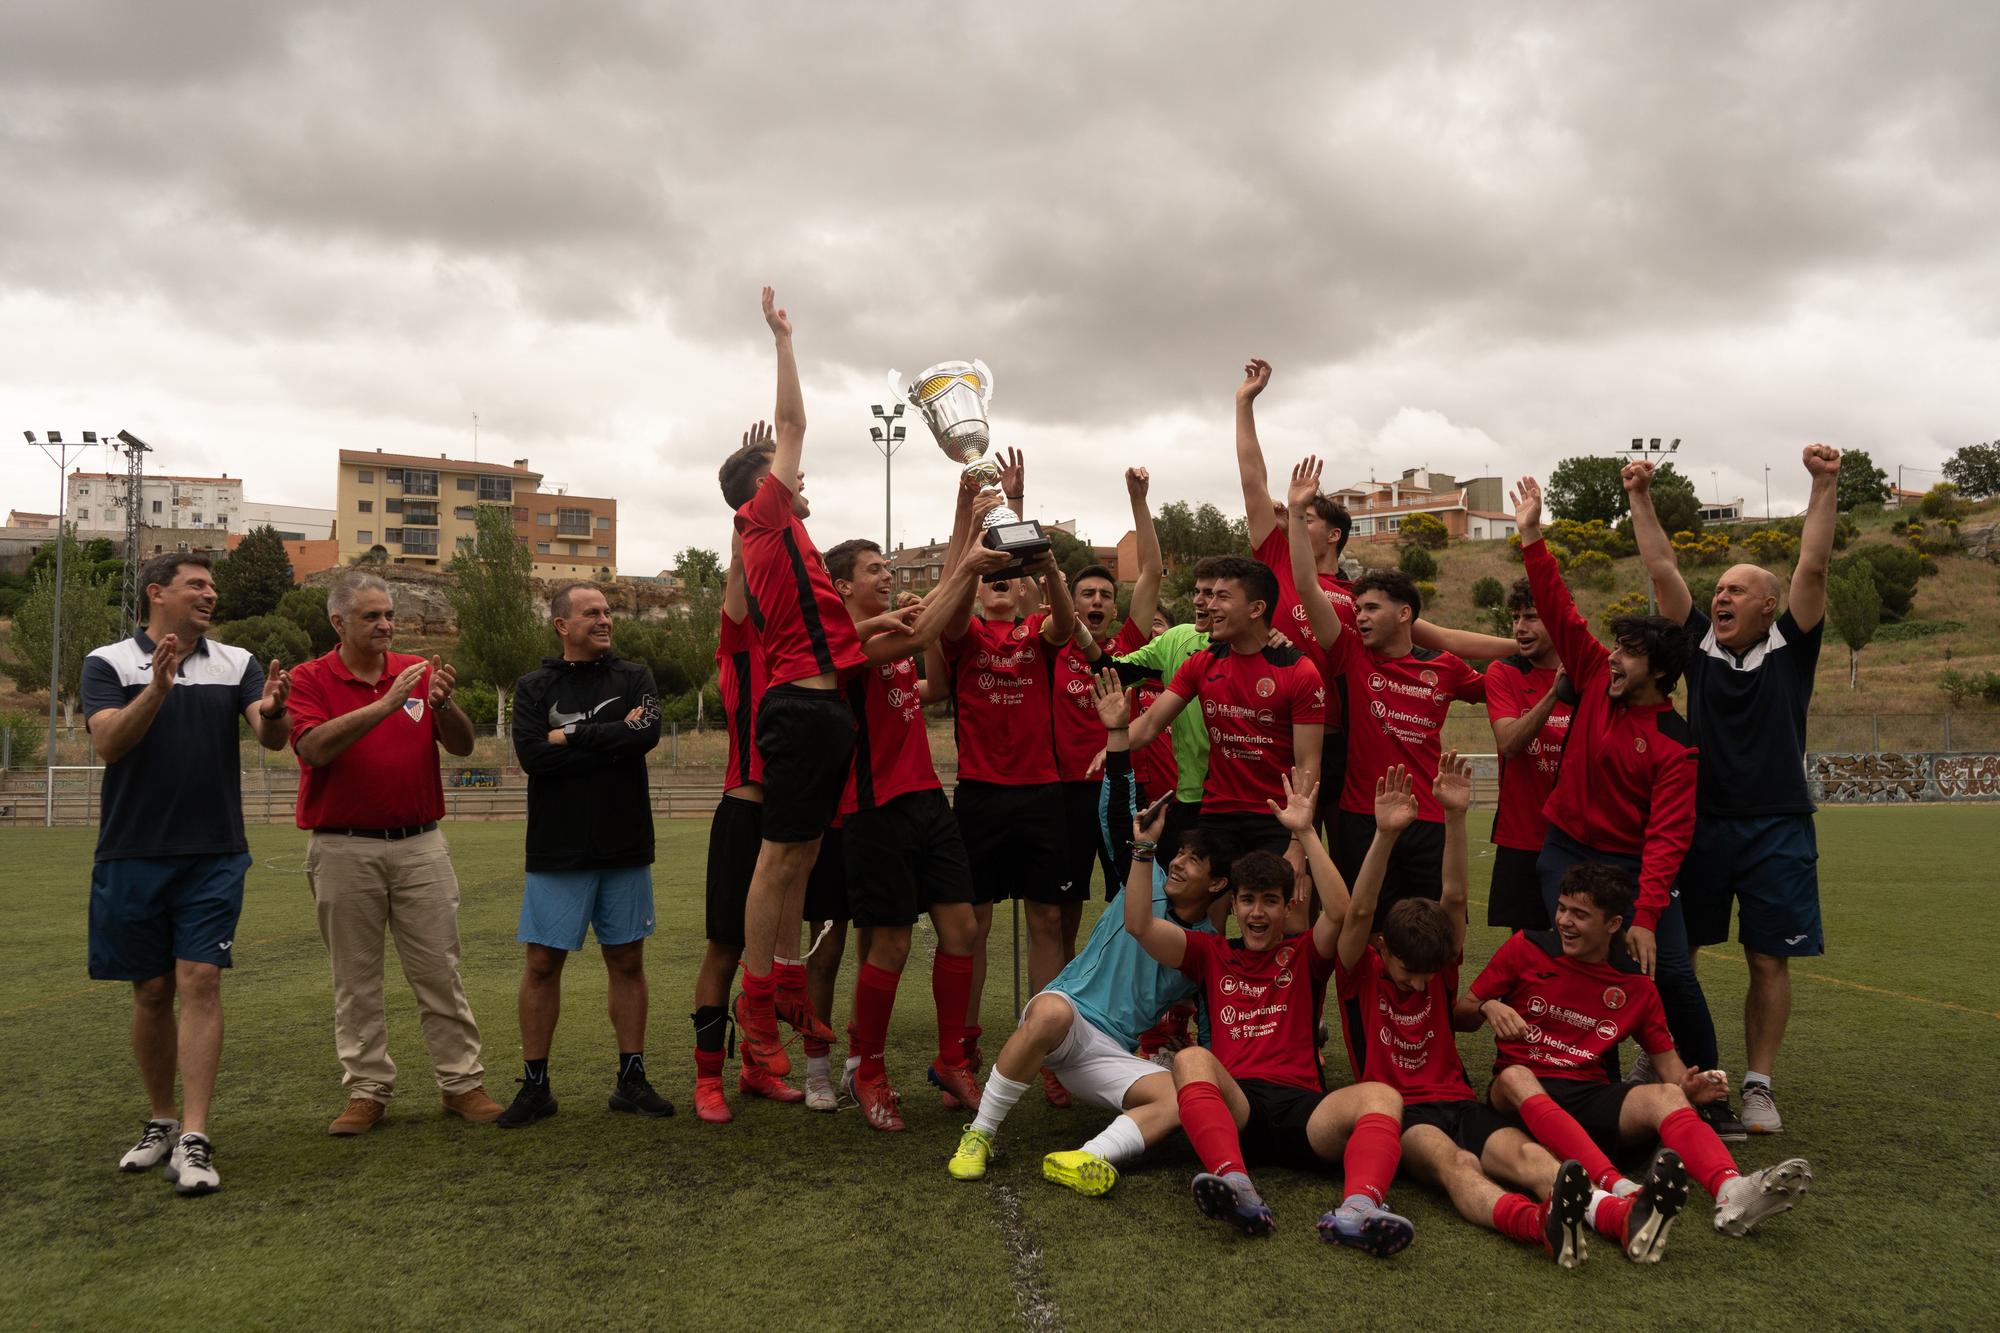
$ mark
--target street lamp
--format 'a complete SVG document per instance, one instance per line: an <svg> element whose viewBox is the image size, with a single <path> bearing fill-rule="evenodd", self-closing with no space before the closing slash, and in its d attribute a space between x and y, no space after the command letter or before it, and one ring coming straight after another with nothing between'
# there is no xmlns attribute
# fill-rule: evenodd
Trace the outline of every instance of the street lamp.
<svg viewBox="0 0 2000 1333"><path fill-rule="evenodd" d="M59 430L46 431L46 442L37 440L35 432L28 430L24 434L26 441L44 453L58 468L58 507L52 607L50 692L45 759L47 789L52 803L55 761L61 650L61 613L65 590L63 561L66 526L69 461L72 451L80 454L98 444L96 431L84 431L81 443L65 443Z"/></svg>
<svg viewBox="0 0 2000 1333"><path fill-rule="evenodd" d="M885 560L894 549L891 530L892 494L891 484L893 455L899 450L905 440L906 428L901 423L905 404L898 402L886 408L882 405L873 405L871 410L877 423L869 429L874 446L883 454L885 462L885 534L883 548Z"/></svg>

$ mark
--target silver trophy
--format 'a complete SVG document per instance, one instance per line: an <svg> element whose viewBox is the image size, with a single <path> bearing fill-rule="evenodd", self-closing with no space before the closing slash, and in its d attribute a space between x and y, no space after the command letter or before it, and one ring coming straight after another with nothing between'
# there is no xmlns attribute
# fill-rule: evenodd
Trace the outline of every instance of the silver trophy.
<svg viewBox="0 0 2000 1333"><path fill-rule="evenodd" d="M1001 468L987 456L991 441L986 412L993 392L993 376L983 360L942 362L921 373L906 395L927 423L942 451L986 490L998 491ZM997 583L1023 574L1023 562L1050 549L1050 541L1036 520L1021 518L1003 502L985 514L983 544L1015 557L1008 568L989 575L985 581ZM887 378L893 393L904 394L900 372L891 370Z"/></svg>

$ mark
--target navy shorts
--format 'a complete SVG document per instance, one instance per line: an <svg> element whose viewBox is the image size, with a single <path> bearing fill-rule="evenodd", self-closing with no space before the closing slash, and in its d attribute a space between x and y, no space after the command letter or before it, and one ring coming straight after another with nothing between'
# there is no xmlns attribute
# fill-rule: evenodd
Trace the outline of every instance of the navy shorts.
<svg viewBox="0 0 2000 1333"><path fill-rule="evenodd" d="M1246 1165L1281 1165L1306 1172L1323 1169L1326 1164L1312 1148L1307 1129L1310 1119L1327 1094L1322 1091L1245 1078L1237 1082L1249 1105L1249 1116L1239 1135Z"/></svg>
<svg viewBox="0 0 2000 1333"><path fill-rule="evenodd" d="M763 840L782 843L808 842L822 836L835 818L851 766L856 726L852 709L843 693L789 684L768 688L758 709L755 742L763 762L764 786Z"/></svg>
<svg viewBox="0 0 2000 1333"><path fill-rule="evenodd" d="M706 860L705 931L707 940L740 951L744 945L744 913L750 884L762 844L763 803L725 794L720 800L713 815Z"/></svg>
<svg viewBox="0 0 2000 1333"><path fill-rule="evenodd" d="M246 873L253 860L246 852L217 855L111 859L94 863L88 913L88 975L95 980L143 981L173 973L176 960L230 967L235 932L242 906Z"/></svg>
<svg viewBox="0 0 2000 1333"><path fill-rule="evenodd" d="M1403 1109L1402 1122L1405 1134L1419 1125L1428 1125L1440 1131L1459 1148L1476 1156L1481 1155L1487 1142L1494 1134L1511 1127L1507 1119L1485 1103L1468 1099L1408 1104Z"/></svg>
<svg viewBox="0 0 2000 1333"><path fill-rule="evenodd" d="M599 945L616 947L640 941L654 933L654 908L651 866L640 866L619 869L527 872L516 941L574 953L584 947L586 928L594 932Z"/></svg>
<svg viewBox="0 0 2000 1333"><path fill-rule="evenodd" d="M1698 818L1680 876L1683 906L1691 942L1696 946L1718 945L1728 940L1732 907L1740 901L1738 940L1746 949L1776 957L1812 957L1825 953L1818 887L1816 831L1810 813L1773 816Z"/></svg>
<svg viewBox="0 0 2000 1333"><path fill-rule="evenodd" d="M1087 898L1088 887L1072 892L1065 878L1066 828L1058 784L1005 785L961 778L954 792L954 811L972 871L975 906L1014 897L1047 905Z"/></svg>
<svg viewBox="0 0 2000 1333"><path fill-rule="evenodd" d="M854 925L866 927L910 927L921 913L940 903L972 903L975 894L971 870L956 820L940 789L932 788L903 793L878 808L846 815L840 833L846 860L846 898Z"/></svg>
<svg viewBox="0 0 2000 1333"><path fill-rule="evenodd" d="M1487 925L1515 930L1547 930L1552 925L1544 901L1538 864L1540 852L1496 845L1488 898Z"/></svg>
<svg viewBox="0 0 2000 1333"><path fill-rule="evenodd" d="M847 860L844 846L845 832L843 826L835 825L826 829L814 864L810 872L804 898L803 916L807 922L848 921L850 914L848 895Z"/></svg>

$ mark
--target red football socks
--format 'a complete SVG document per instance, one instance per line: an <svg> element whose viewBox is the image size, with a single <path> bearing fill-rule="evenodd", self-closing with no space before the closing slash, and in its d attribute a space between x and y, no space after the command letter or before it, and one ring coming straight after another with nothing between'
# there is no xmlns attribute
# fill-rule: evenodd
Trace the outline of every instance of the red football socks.
<svg viewBox="0 0 2000 1333"><path fill-rule="evenodd" d="M803 964L796 960L774 960L772 974L776 990L790 994L803 994L806 984L806 976Z"/></svg>
<svg viewBox="0 0 2000 1333"><path fill-rule="evenodd" d="M1182 1126L1205 1169L1216 1176L1245 1171L1237 1128L1227 1104L1214 1083L1192 1082L1178 1089L1177 1099Z"/></svg>
<svg viewBox="0 0 2000 1333"><path fill-rule="evenodd" d="M1399 1118L1379 1113L1369 1113L1359 1118L1349 1136L1343 1155L1344 1174L1343 1198L1351 1198L1357 1194L1365 1194L1379 1205L1384 1202L1387 1189L1397 1171L1401 1154L1401 1126Z"/></svg>
<svg viewBox="0 0 2000 1333"><path fill-rule="evenodd" d="M964 1060L968 1065L978 1064L978 1048L980 1039L983 1034L983 1028L976 1024L968 1024L964 1030Z"/></svg>
<svg viewBox="0 0 2000 1333"><path fill-rule="evenodd" d="M858 1074L865 1078L881 1078L885 1072L883 1056L887 1031L901 975L864 961L856 978L853 1021L850 1025L850 1055L860 1061Z"/></svg>
<svg viewBox="0 0 2000 1333"><path fill-rule="evenodd" d="M743 966L741 989L747 1003L747 1008L751 1016L767 1020L770 1024L775 1025L775 1019L773 1002L776 990L775 972L769 971L761 975L751 973L747 962Z"/></svg>
<svg viewBox="0 0 2000 1333"><path fill-rule="evenodd" d="M1517 1193L1503 1193L1495 1202L1492 1219L1494 1229L1511 1239L1528 1245L1542 1245L1546 1243L1543 1226L1548 1206Z"/></svg>
<svg viewBox="0 0 2000 1333"><path fill-rule="evenodd" d="M1715 1133L1690 1106L1671 1112L1660 1124L1659 1135L1662 1144L1680 1155L1692 1177L1701 1183L1711 1196L1715 1196L1726 1181L1739 1174L1732 1157Z"/></svg>
<svg viewBox="0 0 2000 1333"><path fill-rule="evenodd" d="M1595 1185L1608 1191L1621 1177L1608 1158L1575 1120L1544 1093L1528 1098L1519 1109L1520 1116L1533 1138L1560 1159L1575 1159L1582 1165Z"/></svg>
<svg viewBox="0 0 2000 1333"><path fill-rule="evenodd" d="M937 1021L939 1064L946 1066L955 1066L965 1062L966 1028L964 1019L969 1003L973 966L972 956L947 954L941 951L933 958L932 989Z"/></svg>
<svg viewBox="0 0 2000 1333"><path fill-rule="evenodd" d="M698 1078L721 1078L724 1061L724 1052L720 1050L709 1051L697 1048L695 1052L695 1065Z"/></svg>
<svg viewBox="0 0 2000 1333"><path fill-rule="evenodd" d="M1620 1197L1603 1194L1595 1198L1588 1216L1591 1224L1600 1234L1618 1241L1622 1248L1626 1241L1628 1221L1635 1195Z"/></svg>

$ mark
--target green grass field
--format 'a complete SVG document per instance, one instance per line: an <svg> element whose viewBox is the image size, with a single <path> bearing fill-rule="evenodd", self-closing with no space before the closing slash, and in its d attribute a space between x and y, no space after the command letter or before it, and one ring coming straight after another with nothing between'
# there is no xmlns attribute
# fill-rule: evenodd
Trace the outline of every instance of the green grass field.
<svg viewBox="0 0 2000 1333"><path fill-rule="evenodd" d="M1457 1219L1443 1200L1404 1182L1392 1199L1419 1227L1415 1246L1388 1263L1321 1246L1311 1229L1335 1182L1274 1170L1259 1175L1281 1227L1270 1241L1249 1243L1199 1219L1185 1193L1194 1158L1178 1141L1133 1167L1108 1199L1086 1201L1040 1180L1039 1155L1083 1141L1105 1118L1094 1109L1051 1110L1032 1092L1011 1119L987 1181L960 1185L942 1171L961 1119L939 1108L920 1078L931 1033L924 950L913 957L889 1051L910 1129L899 1137L874 1134L851 1109L830 1117L739 1099L735 1125L706 1127L690 1115L689 989L700 944L703 822L661 824L650 1055L653 1079L683 1110L665 1123L611 1116L603 1107L614 1065L601 970L588 956L573 963L551 1071L562 1114L519 1134L448 1121L440 1114L407 990L391 968L391 1042L404 1076L386 1127L358 1140L330 1140L323 1127L341 1105L326 967L302 873L303 833L253 828L256 861L225 998L229 1026L213 1128L225 1190L209 1198L178 1200L159 1176L122 1177L112 1168L146 1116L126 1041L129 988L84 977L85 912L92 829L0 831L9 930L0 942L0 1036L9 1073L9 1144L0 1173L1 1310L6 1327L540 1327L1114 1328L1364 1324L1380 1328L1553 1326L1970 1327L1999 1319L2000 987L1991 961L1996 810L1969 808L1834 809L1819 817L1830 954L1799 970L1796 1016L1778 1086L1788 1134L1739 1153L1746 1168L1800 1153L1817 1177L1806 1203L1747 1241L1719 1237L1698 1194L1661 1267L1637 1270L1603 1245L1573 1274ZM519 1068L514 1004L521 825L459 824L450 831L462 886L465 983L484 1028L490 1092L506 1101ZM1742 963L1718 949L1702 965L1730 1070L1741 1072ZM988 994L988 1053L1008 1030L1008 943L1000 925ZM1468 1036L1461 1047L1478 1084L1490 1062L1490 1039ZM1467 966L1477 968L1502 937L1475 923ZM1474 862L1474 923L1483 920L1484 858Z"/></svg>

